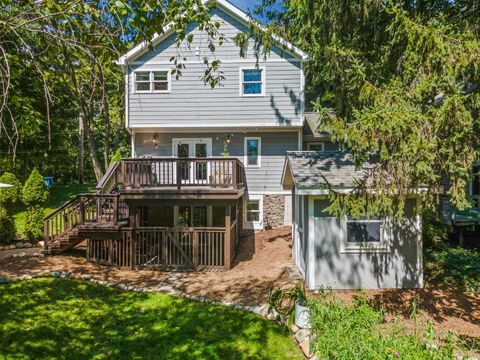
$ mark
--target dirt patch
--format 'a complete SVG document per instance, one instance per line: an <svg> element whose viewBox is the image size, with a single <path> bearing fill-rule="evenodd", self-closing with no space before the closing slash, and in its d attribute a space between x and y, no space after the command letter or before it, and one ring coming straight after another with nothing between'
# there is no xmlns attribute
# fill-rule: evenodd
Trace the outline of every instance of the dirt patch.
<svg viewBox="0 0 480 360"><path fill-rule="evenodd" d="M29 274L50 271L67 271L73 273L88 273L98 279L114 282L126 281L136 287L166 287L192 295L219 301L229 301L246 305L254 305L267 303L269 288L289 282L286 267L293 264L291 257L291 239L290 226L250 235L241 239L237 253L232 269L224 272L168 273L156 271L140 270L115 269L85 261L85 250L80 247L67 254L42 258L0 259L0 276Z"/></svg>
<svg viewBox="0 0 480 360"><path fill-rule="evenodd" d="M414 328L415 322L423 324L431 320L435 325L435 329L441 333L451 331L461 336L468 342L480 344L480 294L466 294L448 286L427 285L424 289L402 289L364 290L368 298L378 307L382 306L386 314L387 322L394 322L398 317L405 321L407 328ZM349 303L358 295L360 291L338 290L334 292L337 297Z"/></svg>

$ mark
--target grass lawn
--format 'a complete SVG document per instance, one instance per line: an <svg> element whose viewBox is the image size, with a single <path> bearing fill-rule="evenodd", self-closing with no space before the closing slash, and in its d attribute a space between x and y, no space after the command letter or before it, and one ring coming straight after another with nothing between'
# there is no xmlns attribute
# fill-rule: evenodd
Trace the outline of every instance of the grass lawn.
<svg viewBox="0 0 480 360"><path fill-rule="evenodd" d="M64 279L37 279L0 286L0 358L25 359L225 359L303 359L300 351L296 346L287 329L253 314L230 308L191 301L158 293L138 293L103 287L86 282Z"/></svg>
<svg viewBox="0 0 480 360"><path fill-rule="evenodd" d="M91 183L85 184L56 185L50 188L50 195L46 205L45 216L49 214L69 200L73 198L77 195L81 193L87 193L95 189L95 184ZM24 233L25 223L26 207L22 204L17 207L14 213L14 217L15 223L17 230L17 234L22 237Z"/></svg>

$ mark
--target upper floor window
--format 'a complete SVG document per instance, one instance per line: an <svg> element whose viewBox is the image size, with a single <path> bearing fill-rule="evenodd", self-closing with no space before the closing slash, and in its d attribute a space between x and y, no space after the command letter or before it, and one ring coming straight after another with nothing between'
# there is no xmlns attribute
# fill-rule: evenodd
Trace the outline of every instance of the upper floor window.
<svg viewBox="0 0 480 360"><path fill-rule="evenodd" d="M257 137L246 137L244 147L245 160L244 162L245 166L250 167L260 167L261 153L261 138Z"/></svg>
<svg viewBox="0 0 480 360"><path fill-rule="evenodd" d="M263 96L265 93L265 70L261 68L259 69L241 69L240 75L241 79L241 83L240 92L242 96Z"/></svg>
<svg viewBox="0 0 480 360"><path fill-rule="evenodd" d="M165 93L170 92L171 85L171 81L170 72L167 70L155 70L151 71L136 71L134 74L134 86L135 92L144 92Z"/></svg>

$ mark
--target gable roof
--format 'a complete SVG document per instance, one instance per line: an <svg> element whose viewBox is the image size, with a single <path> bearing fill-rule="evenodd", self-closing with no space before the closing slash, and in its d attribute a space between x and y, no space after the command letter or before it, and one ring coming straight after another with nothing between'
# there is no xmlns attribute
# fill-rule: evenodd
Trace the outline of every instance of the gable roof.
<svg viewBox="0 0 480 360"><path fill-rule="evenodd" d="M125 55L121 56L117 62L118 65L124 65L134 60L149 50L149 44L156 45L163 41L175 31L174 23L168 23L163 29L163 33L161 34L155 33L150 42L144 41L139 44L126 53ZM247 14L226 0L216 0L215 5L246 25L250 24L251 20ZM272 38L276 44L281 46L290 52L295 56L303 60L308 59L308 55L295 46L279 36L273 35ZM206 5L214 0L203 0L202 3ZM265 27L259 26L261 30L265 30Z"/></svg>
<svg viewBox="0 0 480 360"><path fill-rule="evenodd" d="M282 186L289 188L294 187L298 189L326 189L329 187L349 189L355 187L355 181L364 178L368 170L372 168L377 161L373 158L363 164L362 169L357 169L353 160L352 154L344 151L321 152L303 151L288 151L282 178Z"/></svg>

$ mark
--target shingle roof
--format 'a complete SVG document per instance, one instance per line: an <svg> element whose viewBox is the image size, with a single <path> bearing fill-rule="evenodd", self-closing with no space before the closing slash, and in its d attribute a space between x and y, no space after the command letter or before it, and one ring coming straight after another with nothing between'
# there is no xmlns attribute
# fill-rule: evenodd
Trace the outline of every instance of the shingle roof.
<svg viewBox="0 0 480 360"><path fill-rule="evenodd" d="M363 178L366 174L366 170L372 167L377 162L373 158L369 161L364 163L362 169L357 169L352 159L351 153L338 151L332 152L291 151L290 150L287 154L286 171L290 171L293 177L293 181L296 188L324 188L329 185L333 187L346 188L354 186L354 181Z"/></svg>

